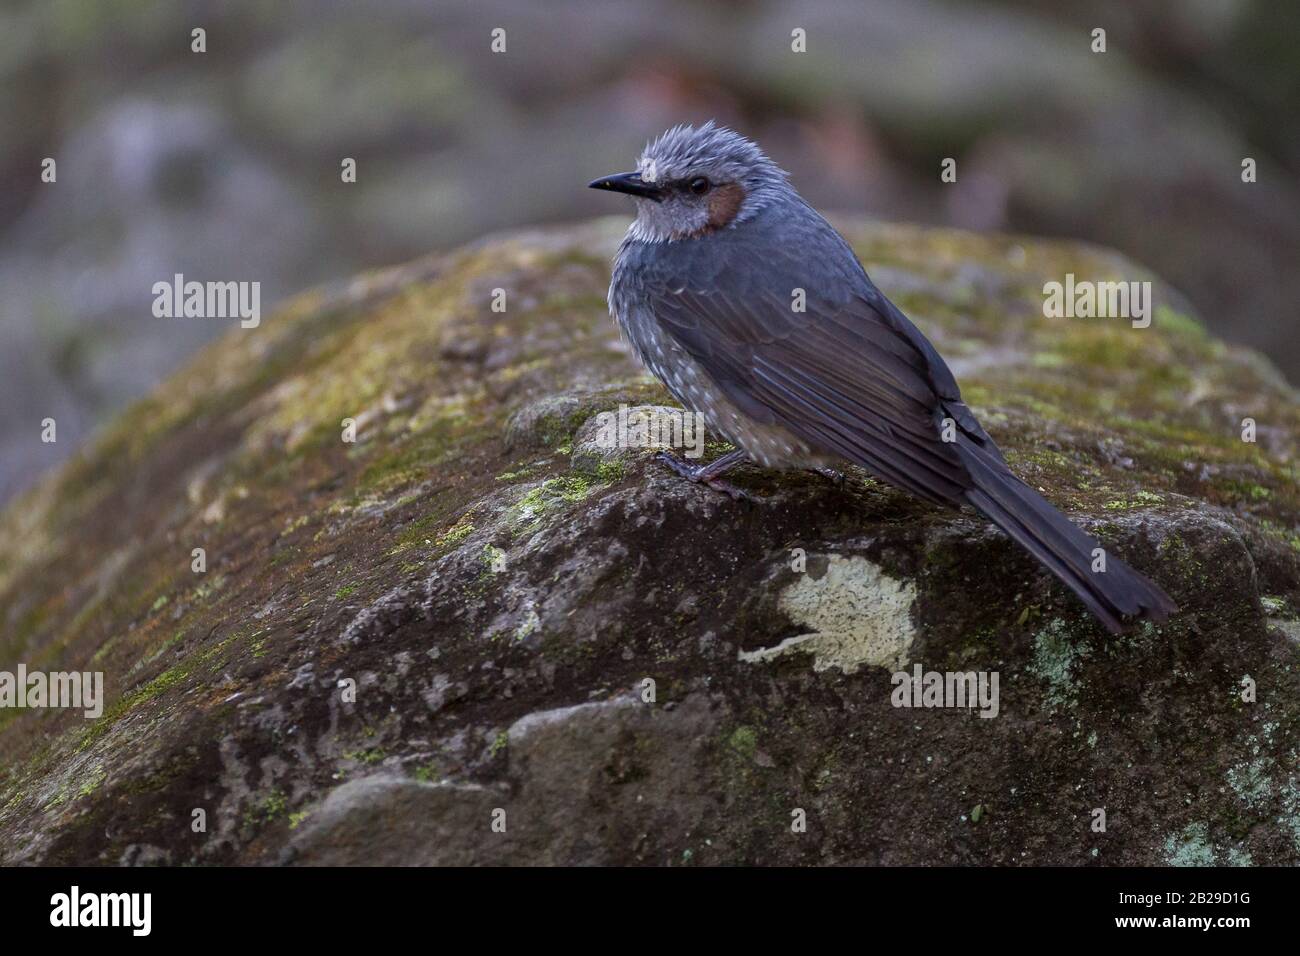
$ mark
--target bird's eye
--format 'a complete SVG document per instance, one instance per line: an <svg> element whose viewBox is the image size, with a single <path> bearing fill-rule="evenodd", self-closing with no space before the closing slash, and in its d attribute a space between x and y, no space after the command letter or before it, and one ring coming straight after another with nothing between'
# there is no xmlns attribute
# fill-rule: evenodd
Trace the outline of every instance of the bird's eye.
<svg viewBox="0 0 1300 956"><path fill-rule="evenodd" d="M687 185L690 192L696 195L702 195L709 190L710 184L708 179L704 177L695 177L689 181Z"/></svg>

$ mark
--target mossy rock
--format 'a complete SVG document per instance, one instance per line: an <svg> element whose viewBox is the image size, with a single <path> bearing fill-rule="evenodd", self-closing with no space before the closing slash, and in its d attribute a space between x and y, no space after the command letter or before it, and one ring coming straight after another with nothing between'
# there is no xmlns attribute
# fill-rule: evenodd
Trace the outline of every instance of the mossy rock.
<svg viewBox="0 0 1300 956"><path fill-rule="evenodd" d="M672 402L627 354L604 308L609 262L625 222L607 221L514 234L297 297L260 325L216 343L0 516L0 669L103 671L108 701L96 721L69 710L0 710L0 863L1069 863L1300 862L1300 550L1296 396L1262 357L1210 338L1174 292L1157 283L1154 325L1043 317L1045 281L1144 275L1114 254L1084 245L857 222L842 224L873 275L948 356L968 399L1021 475L1175 597L1183 610L1166 624L1110 639L1067 592L976 514L931 508L850 469L847 484L745 467L734 478L756 499L750 506L678 479L645 454L589 454L593 415ZM892 707L893 668L999 673L1000 714Z"/></svg>

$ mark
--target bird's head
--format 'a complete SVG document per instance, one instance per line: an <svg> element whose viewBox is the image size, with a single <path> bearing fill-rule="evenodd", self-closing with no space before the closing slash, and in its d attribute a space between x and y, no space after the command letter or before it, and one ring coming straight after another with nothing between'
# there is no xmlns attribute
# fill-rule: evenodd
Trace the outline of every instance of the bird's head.
<svg viewBox="0 0 1300 956"><path fill-rule="evenodd" d="M635 199L637 219L633 229L645 241L668 241L702 236L747 220L788 186L785 172L773 163L754 142L711 121L699 127L676 126L645 147L635 171L602 177L588 184L592 188L628 193Z"/></svg>

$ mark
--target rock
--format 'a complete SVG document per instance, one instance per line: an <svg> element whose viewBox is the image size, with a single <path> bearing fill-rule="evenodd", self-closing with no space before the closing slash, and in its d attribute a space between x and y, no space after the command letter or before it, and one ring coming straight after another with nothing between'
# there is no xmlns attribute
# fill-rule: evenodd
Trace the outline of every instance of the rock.
<svg viewBox="0 0 1300 956"><path fill-rule="evenodd" d="M580 414L582 403L577 397L570 395L548 396L525 405L509 417L506 428L505 443L508 449L544 448L553 445L558 445L571 438L576 424L575 417Z"/></svg>
<svg viewBox="0 0 1300 956"><path fill-rule="evenodd" d="M588 418L574 434L570 466L575 471L597 478L620 475L646 451L674 450L684 458L697 458L703 451L703 432L687 425L687 414L682 409L659 405L640 405L628 408L604 410Z"/></svg>
<svg viewBox="0 0 1300 956"><path fill-rule="evenodd" d="M682 841L700 821L695 816L706 803L699 787L708 777L701 753L716 729L702 698L688 698L684 705L666 712L627 696L612 700L532 713L516 721L506 733L509 785L496 788L377 775L337 786L290 839L282 861L303 865L445 865L614 863L640 854L647 843L643 829L653 828L660 839Z"/></svg>
<svg viewBox="0 0 1300 956"><path fill-rule="evenodd" d="M749 505L676 478L644 447L602 448L599 416L627 407L670 418L671 398L635 365L605 312L609 260L625 222L607 221L490 238L458 252L306 294L213 346L0 516L0 669L103 672L104 711L0 709L0 864L337 864L1122 863L1300 863L1300 551L1296 397L1261 356L1214 341L1160 283L1153 326L1043 316L1045 281L1140 274L1130 262L1092 246L854 222L842 224L873 275L948 356L968 401L1021 475L1175 597L1183 612L1112 640L1069 593L974 512L934 509L850 469L843 487L811 474L738 469ZM918 665L922 674L998 676L996 717L965 707L895 707ZM492 289L506 289L507 311L490 311ZM342 419L357 422L356 441L342 440ZM1260 440L1241 440L1248 417Z"/></svg>
<svg viewBox="0 0 1300 956"><path fill-rule="evenodd" d="M466 865L506 862L499 840L483 839L494 805L507 802L484 786L423 782L400 777L377 775L341 784L322 803L289 838L282 862L304 865L345 866Z"/></svg>

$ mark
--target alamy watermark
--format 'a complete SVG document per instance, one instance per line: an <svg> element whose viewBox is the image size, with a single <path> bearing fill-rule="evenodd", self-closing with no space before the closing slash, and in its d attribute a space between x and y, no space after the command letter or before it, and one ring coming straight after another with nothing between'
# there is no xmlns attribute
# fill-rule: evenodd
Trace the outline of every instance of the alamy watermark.
<svg viewBox="0 0 1300 956"><path fill-rule="evenodd" d="M0 708L71 708L82 709L86 718L94 719L102 716L104 699L103 690L104 672L54 672L28 671L25 664L19 663L16 672L0 671Z"/></svg>
<svg viewBox="0 0 1300 956"><path fill-rule="evenodd" d="M139 937L150 935L152 894L147 892L115 893L82 892L78 885L72 885L68 893L56 893L51 898L50 925L54 927L123 927L132 929L132 935Z"/></svg>
<svg viewBox="0 0 1300 956"><path fill-rule="evenodd" d="M980 718L995 718L999 712L999 673L982 671L952 672L925 671L920 663L915 663L911 674L905 671L894 672L891 679L894 689L891 694L891 705L900 708L930 708L979 709Z"/></svg>
<svg viewBox="0 0 1300 956"><path fill-rule="evenodd" d="M170 282L162 280L153 284L151 291L154 296L153 315L160 318L239 318L241 327L246 329L255 328L260 324L260 281L242 281L210 282L185 281L183 274L177 273Z"/></svg>
<svg viewBox="0 0 1300 956"><path fill-rule="evenodd" d="M595 443L602 449L670 447L687 449L683 452L685 458L699 458L703 455L705 443L705 428L703 418L697 413L681 410L658 410L632 409L621 403L617 412L605 411L597 415Z"/></svg>
<svg viewBox="0 0 1300 956"><path fill-rule="evenodd" d="M1043 314L1049 318L1128 318L1134 328L1147 328L1152 322L1152 283L1148 281L1106 281L1076 280L1073 273L1067 273L1064 283L1050 281L1043 286L1044 301Z"/></svg>

